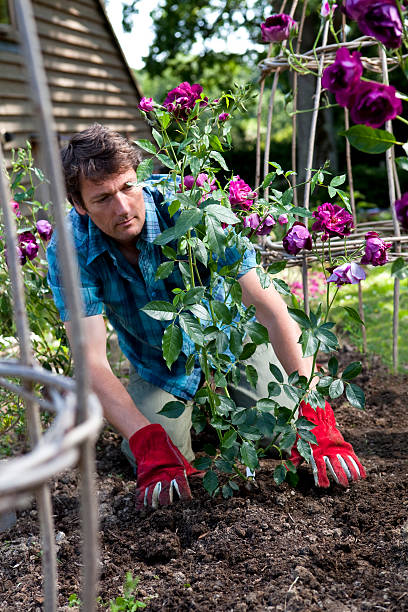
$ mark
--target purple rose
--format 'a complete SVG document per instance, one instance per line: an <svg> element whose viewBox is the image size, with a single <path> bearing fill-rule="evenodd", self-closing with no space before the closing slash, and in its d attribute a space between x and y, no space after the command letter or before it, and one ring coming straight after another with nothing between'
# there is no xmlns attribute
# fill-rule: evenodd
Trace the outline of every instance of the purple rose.
<svg viewBox="0 0 408 612"><path fill-rule="evenodd" d="M191 190L194 186L194 184L196 188L201 188L207 183L210 188L210 191L213 191L217 189L214 177L210 182L208 175L205 173L200 173L197 177L191 176L193 175L188 175L184 176L183 182L185 190ZM181 184L177 192L182 192Z"/></svg>
<svg viewBox="0 0 408 612"><path fill-rule="evenodd" d="M366 241L365 248L365 253L361 259L360 263L364 265L370 264L374 266L381 266L388 262L388 258L387 249L391 248L392 243L387 243L382 240L377 232L369 231L365 236Z"/></svg>
<svg viewBox="0 0 408 612"><path fill-rule="evenodd" d="M313 223L311 230L318 233L323 231L322 240L325 241L330 237L337 236L342 237L350 234L352 228L354 227L352 215L345 209L338 205L333 205L327 202L318 206L317 210L313 212L313 217L317 220Z"/></svg>
<svg viewBox="0 0 408 612"><path fill-rule="evenodd" d="M331 12L333 14L338 5L334 3L331 7L329 1L327 0L326 0L322 2L321 9L320 13L322 17L326 17L330 15Z"/></svg>
<svg viewBox="0 0 408 612"><path fill-rule="evenodd" d="M288 223L288 216L286 214L282 214L278 217L278 221L280 225L284 225Z"/></svg>
<svg viewBox="0 0 408 612"><path fill-rule="evenodd" d="M38 245L35 237L33 233L29 231L25 231L18 235L19 248L21 249L23 255L25 255L29 260L33 260L36 256L38 252Z"/></svg>
<svg viewBox="0 0 408 612"><path fill-rule="evenodd" d="M261 24L261 34L262 42L269 43L273 43L280 42L289 38L291 31L297 29L297 22L292 19L289 14L274 14L266 19L264 23Z"/></svg>
<svg viewBox="0 0 408 612"><path fill-rule="evenodd" d="M395 209L398 221L404 229L408 231L408 192L402 194L401 199L395 201Z"/></svg>
<svg viewBox="0 0 408 612"><path fill-rule="evenodd" d="M271 215L267 215L263 222L260 217L257 213L252 213L243 219L243 223L244 227L249 227L254 230L256 230L256 235L269 235L273 227L276 223L274 219Z"/></svg>
<svg viewBox="0 0 408 612"><path fill-rule="evenodd" d="M269 235L272 229L272 228L276 223L275 219L270 215L266 215L268 216L262 221L261 226L257 229L256 234L261 236L265 235Z"/></svg>
<svg viewBox="0 0 408 612"><path fill-rule="evenodd" d="M327 280L327 282L335 282L338 287L345 284L355 284L362 280L366 279L366 275L363 269L360 265L354 262L346 263L339 266L334 269L331 275Z"/></svg>
<svg viewBox="0 0 408 612"><path fill-rule="evenodd" d="M153 99L152 98L142 97L138 106L139 109L143 111L148 112L152 111L154 107Z"/></svg>
<svg viewBox="0 0 408 612"><path fill-rule="evenodd" d="M252 213L243 219L243 226L247 228L251 228L251 229L255 230L259 227L260 223L260 218L258 214L256 213Z"/></svg>
<svg viewBox="0 0 408 612"><path fill-rule="evenodd" d="M187 82L183 82L168 93L162 105L177 118L183 121L187 120L188 116L193 109L198 99L200 99L203 88L198 84L191 85ZM203 104L206 105L208 101L202 100Z"/></svg>
<svg viewBox="0 0 408 612"><path fill-rule="evenodd" d="M230 181L229 188L229 200L232 206L238 206L244 210L248 210L251 208L253 199L255 199L257 195L250 187L250 186L237 175Z"/></svg>
<svg viewBox="0 0 408 612"><path fill-rule="evenodd" d="M39 235L43 240L47 241L51 238L53 231L52 225L46 220L40 220L36 223L36 227Z"/></svg>
<svg viewBox="0 0 408 612"><path fill-rule="evenodd" d="M21 212L19 208L19 204L18 202L14 200L10 200L10 204L16 217L21 217Z"/></svg>
<svg viewBox="0 0 408 612"><path fill-rule="evenodd" d="M288 254L296 255L300 250L304 249L311 250L312 248L312 241L311 236L308 230L305 225L299 222L295 222L283 239L283 246Z"/></svg>
<svg viewBox="0 0 408 612"><path fill-rule="evenodd" d="M221 122L225 122L230 116L230 114L226 112L224 112L219 115L218 120Z"/></svg>
<svg viewBox="0 0 408 612"><path fill-rule="evenodd" d="M347 0L345 6L345 11L348 16L357 21L360 29L364 34L374 37L381 42L388 48L397 48L401 46L403 29L400 15L395 0Z"/></svg>
<svg viewBox="0 0 408 612"><path fill-rule="evenodd" d="M351 55L348 49L344 48L340 48L337 52L335 61L324 70L322 78L322 86L335 94L337 103L344 107L348 105L349 99L352 92L356 87L360 81L363 71L363 67L360 58L362 54L355 50Z"/></svg>
<svg viewBox="0 0 408 612"><path fill-rule="evenodd" d="M349 101L350 117L355 123L362 124L375 128L381 127L385 121L393 119L402 112L402 104L400 99L396 97L396 89L392 86L386 85L372 81L361 81L353 92Z"/></svg>

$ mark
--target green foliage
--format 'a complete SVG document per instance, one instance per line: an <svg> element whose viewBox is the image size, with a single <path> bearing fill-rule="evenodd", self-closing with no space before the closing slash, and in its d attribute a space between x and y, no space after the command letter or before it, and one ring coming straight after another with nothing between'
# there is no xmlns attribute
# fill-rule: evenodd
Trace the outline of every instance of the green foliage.
<svg viewBox="0 0 408 612"><path fill-rule="evenodd" d="M133 577L131 572L127 572L125 582L123 589L124 593L123 596L116 597L115 600L111 600L109 604L109 608L111 612L121 612L119 611L134 612L141 608L145 608L147 604L137 599L138 585L140 581L140 577Z"/></svg>
<svg viewBox="0 0 408 612"><path fill-rule="evenodd" d="M13 152L11 168L8 177L18 237L22 238L25 232L31 232L32 238L38 247L38 254L30 260L27 255L21 267L25 293L26 309L31 335L31 343L35 359L45 369L61 374L69 375L72 370L71 357L67 345L65 330L55 306L46 280L47 266L45 259L45 241L39 235L35 224L47 214L49 203L42 203L36 199L36 191L38 186L46 180L42 171L34 165L30 144ZM18 357L18 347L15 324L13 318L13 303L11 291L11 282L6 257L4 226L0 226L0 352L9 358ZM24 412L18 399L1 390L0 399L2 407L0 425L2 444L1 452L7 452L7 441L12 429L18 436L24 423ZM24 247L20 241L19 246Z"/></svg>

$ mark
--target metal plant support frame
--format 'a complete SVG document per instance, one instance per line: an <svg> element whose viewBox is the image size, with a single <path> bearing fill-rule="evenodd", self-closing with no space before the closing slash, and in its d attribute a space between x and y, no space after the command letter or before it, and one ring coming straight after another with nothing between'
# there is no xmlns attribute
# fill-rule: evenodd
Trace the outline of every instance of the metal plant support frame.
<svg viewBox="0 0 408 612"><path fill-rule="evenodd" d="M81 509L83 550L82 605L86 612L95 610L98 568L97 521L97 510L94 486L94 443L102 422L102 411L99 401L88 389L88 376L84 350L84 337L81 323L82 309L80 299L78 275L72 242L65 218L65 205L66 197L51 104L30 0L15 0L14 4L21 44L31 88L32 100L38 123L41 142L44 147L45 171L49 179L55 224L59 237L59 255L68 308L70 312L73 334L72 350L76 373L76 381L48 372L35 363L30 343L30 334L25 305L23 280L16 250L17 240L15 223L10 206L10 194L4 171L5 164L2 150L0 145L0 197L6 236L7 257L11 281L14 315L20 349L20 360L0 361L0 386L12 391L24 399L31 450L28 454L8 461L0 474L0 512L13 508L24 507L35 493L39 512L43 553L42 557L44 586L44 608L46 612L57 611L57 577L54 530L51 499L47 481L63 470L79 464L81 480ZM56 416L50 428L42 434L39 413L40 407L53 411ZM47 391L47 399L41 399L34 391L34 383L41 383Z"/></svg>
<svg viewBox="0 0 408 612"><path fill-rule="evenodd" d="M308 0L304 0L301 18L299 24L297 45L294 59L282 52L275 57L270 57L271 45L266 58L260 62L260 95L257 115L258 119L255 181L257 188L268 172L274 98L277 89L279 74L283 71L294 67L295 62L299 62L293 73L292 166L292 170L296 172L297 160L297 89L301 63L306 68L317 72L316 84L311 115L306 176L306 182L311 178L316 129L321 97L321 79L324 68L334 61L336 52L340 45L352 49L376 45L380 48L379 58L361 58L364 67L382 75L383 83L388 84L388 73L399 65L395 58L387 58L384 49L375 39L365 36L346 42L345 16L343 14L342 25L344 43L336 44L327 44L329 21L327 20L323 29L321 46L304 53L300 53L300 44L305 22ZM401 197L393 147L386 151L385 156L392 220L379 223L357 224L354 193L350 145L347 140L346 147L347 174L350 193L350 201L356 230L349 241L361 246L366 230L377 229L382 232L385 240L393 243L393 251L390 255L391 260L401 256L408 260L408 251L403 247L408 246L408 236L401 236L395 209L395 200ZM302 265L302 275L305 310L309 313L308 278L308 266L315 258L305 253L294 256L288 256L281 244L267 238L262 241L262 253L266 259L288 258L288 265ZM266 78L273 73L273 82L270 97L263 169L263 177L261 177L261 108ZM393 365L395 371L398 367L398 346L400 283L399 278L394 279L393 314ZM310 183L307 182L304 189L303 206L308 210L310 205ZM361 283L359 283L359 315L364 322L364 309ZM333 239L332 252L344 252L341 240ZM299 0L293 0L290 15L293 16ZM345 108L345 129L349 128L349 113ZM292 201L298 206L298 195L295 187ZM363 347L366 352L366 332L363 326ZM384 127L392 133L392 124L389 120ZM294 187L296 182L295 174L291 180ZM307 218L303 221L308 224Z"/></svg>

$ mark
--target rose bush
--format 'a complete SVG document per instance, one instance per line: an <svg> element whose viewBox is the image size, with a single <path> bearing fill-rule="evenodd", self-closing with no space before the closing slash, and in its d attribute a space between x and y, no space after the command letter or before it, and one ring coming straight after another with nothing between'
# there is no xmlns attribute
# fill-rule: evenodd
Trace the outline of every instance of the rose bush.
<svg viewBox="0 0 408 612"><path fill-rule="evenodd" d="M169 369L180 355L188 339L193 348L186 361L187 374L199 362L206 382L194 396L193 423L198 432L209 422L214 428L218 438L218 446L207 450L207 455L196 460L196 467L207 471L202 483L211 494L221 493L228 498L237 488L236 480L246 478L241 465L255 471L264 452L257 442L266 435L282 458L274 474L276 482L296 481L295 467L284 455L294 444L303 458L310 459L310 444L314 441L307 421L295 417L297 407L305 397L312 406L324 405L324 397L339 397L339 388L354 406L364 408L364 393L351 380L362 368L356 362L339 375L335 356L331 357L329 373L315 366L318 351L333 352L339 347L328 314L342 285L358 283L366 276L361 264L382 265L387 259L386 253L389 245L370 232L365 242L340 257L334 258L331 253L331 240L340 237L346 241L354 229L347 193L339 189L346 177L331 177L328 186L323 182L330 174L327 169L317 170L310 180L343 202L344 206L329 202L319 205L313 213L293 205L289 175L277 163L271 162L272 170L257 190L227 167L223 153L231 146L228 124L219 121L220 112L225 104L234 115L243 106L247 92L242 89L208 100L201 94L188 106L189 112L183 116L155 102L153 135L156 142L138 141L139 145L168 167L168 177L163 183L162 190L170 200L169 211L175 222L155 240L162 248L164 261L157 272L156 279L164 278L178 268L184 284L176 289L174 301L149 303L142 309L150 316L168 321L162 344L163 354ZM293 371L286 384L279 369L272 364L268 397L262 398L250 409L242 409L230 398L227 386L236 384L242 374L255 387L258 373L245 362L259 344L268 342L268 331L253 319L254 308L243 308L241 287L237 281L240 262L252 242L287 225L282 244L289 256L295 256L304 249L312 251L320 263L326 292L325 309L320 304L316 311L306 315L294 297L289 313L301 326L300 342L305 357L314 356L313 372L309 380ZM264 289L271 283L282 295L291 296L290 288L283 280L274 276L285 268L285 261L276 262L264 270L258 252L256 272ZM220 267L217 262L232 245L240 255L238 262ZM178 416L184 409L184 402L176 401L164 406L162 413L170 418ZM282 390L294 401L294 410L283 408L274 400ZM153 169L153 160L147 159L138 168L138 180L143 181ZM222 285L227 299L219 303L211 297ZM299 216L314 222L310 230L298 220ZM287 189L273 188L282 177L287 183ZM345 311L352 318L360 320L357 312L350 308ZM311 380L316 377L321 381L315 389L311 388ZM261 193L268 186L272 195L265 199ZM171 91L190 88L184 83ZM169 181L174 187L171 196L168 189ZM228 178L216 178L220 172Z"/></svg>

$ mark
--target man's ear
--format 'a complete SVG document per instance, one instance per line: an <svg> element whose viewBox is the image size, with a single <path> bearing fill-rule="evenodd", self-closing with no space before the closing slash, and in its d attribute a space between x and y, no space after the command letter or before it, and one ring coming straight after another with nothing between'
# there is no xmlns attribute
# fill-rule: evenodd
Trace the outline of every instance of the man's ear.
<svg viewBox="0 0 408 612"><path fill-rule="evenodd" d="M88 214L86 210L83 206L78 203L74 201L72 201L72 203L75 209L78 213L79 214L83 216Z"/></svg>

